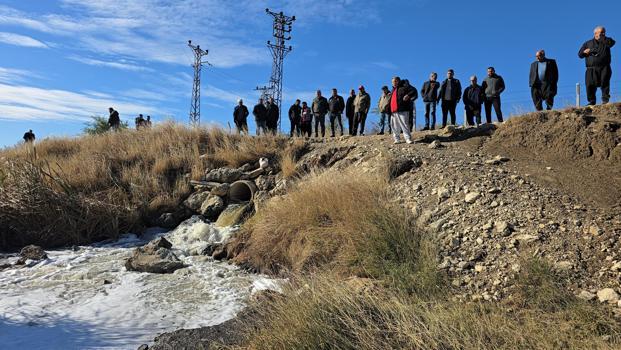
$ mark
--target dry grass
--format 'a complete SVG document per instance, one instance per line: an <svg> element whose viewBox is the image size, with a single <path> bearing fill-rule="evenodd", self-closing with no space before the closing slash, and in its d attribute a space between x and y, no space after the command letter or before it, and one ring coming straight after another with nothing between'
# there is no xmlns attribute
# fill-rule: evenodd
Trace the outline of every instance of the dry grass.
<svg viewBox="0 0 621 350"><path fill-rule="evenodd" d="M553 311L525 302L530 306L522 307L492 303L463 303L446 300L429 300L416 295L405 295L400 292L375 286L362 288L332 275L324 275L294 283L285 292L285 296L259 306L258 317L253 321L245 344L239 348L254 349L444 349L616 349L621 346L621 325L609 310L577 300L571 295ZM558 299L551 299L543 304L557 303ZM541 290L543 295L550 295L545 291Z"/></svg>
<svg viewBox="0 0 621 350"><path fill-rule="evenodd" d="M101 135L70 138L46 139L36 145L37 159L33 158L26 147L15 147L0 151L0 173L9 174L16 168L9 165L28 162L41 169L46 168L60 181L48 183L50 189L59 193L68 188L85 199L122 207L132 212L136 220L111 231L139 226L160 212L172 210L189 194L190 188L186 174L195 179L200 178L206 169L222 166L236 167L248 162L256 162L260 156L278 160L289 141L283 137L268 137L252 138L229 134L219 129L191 129L171 123L148 130L112 132ZM9 197L0 197L0 203L10 203ZM40 227L42 235L47 229ZM81 236L75 232L69 236ZM58 186L61 181L66 188ZM33 231L40 225L33 225Z"/></svg>

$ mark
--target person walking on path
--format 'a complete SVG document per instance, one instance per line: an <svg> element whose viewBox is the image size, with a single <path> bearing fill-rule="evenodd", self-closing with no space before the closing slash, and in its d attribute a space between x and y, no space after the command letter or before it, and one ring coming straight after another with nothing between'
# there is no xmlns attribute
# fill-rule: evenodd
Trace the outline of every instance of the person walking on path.
<svg viewBox="0 0 621 350"><path fill-rule="evenodd" d="M456 125L456 107L462 96L462 87L460 81L454 78L454 69L449 69L447 73L447 79L445 79L441 85L438 99L442 101L441 104L443 116L442 117L442 128L446 128L448 115L450 112L451 118L451 125Z"/></svg>
<svg viewBox="0 0 621 350"><path fill-rule="evenodd" d="M436 110L438 99L438 91L440 87L440 83L437 80L437 73L432 72L428 81L425 82L421 90L423 101L425 105L425 125L423 130L435 129L436 117Z"/></svg>
<svg viewBox="0 0 621 350"><path fill-rule="evenodd" d="M118 131L120 127L120 117L118 111L114 110L111 106L109 109L109 115L108 124L110 128L114 131Z"/></svg>
<svg viewBox="0 0 621 350"><path fill-rule="evenodd" d="M599 26L594 29L594 38L585 42L579 50L578 55L581 59L585 59L586 67L586 72L585 76L587 99L589 105L595 105L597 88L601 88L601 99L604 104L608 103L610 99L610 81L612 76L611 61L611 49L616 44L615 40L606 36L606 30L603 26Z"/></svg>
<svg viewBox="0 0 621 350"><path fill-rule="evenodd" d="M361 85L359 88L359 92L354 101L354 122L353 135L357 135L360 130L360 136L364 136L364 131L366 119L371 105L371 99L369 94L365 90L364 86Z"/></svg>
<svg viewBox="0 0 621 350"><path fill-rule="evenodd" d="M255 118L256 128L256 135L259 136L262 134L267 134L268 131L266 122L267 120L267 109L262 98L260 98L256 104L253 109L253 114Z"/></svg>
<svg viewBox="0 0 621 350"><path fill-rule="evenodd" d="M543 101L545 100L547 110L551 110L553 107L555 97L557 93L557 86L559 77L558 68L555 60L546 58L544 49L536 52L536 61L531 64L529 76L529 84L534 105L537 111L543 111Z"/></svg>
<svg viewBox="0 0 621 350"><path fill-rule="evenodd" d="M234 123L236 127L237 133L238 134L242 133L248 136L248 131L247 118L249 114L248 108L243 104L243 100L239 98L238 104L234 109L233 113Z"/></svg>
<svg viewBox="0 0 621 350"><path fill-rule="evenodd" d="M401 143L399 134L402 132L407 143L410 144L412 143L408 122L408 115L412 99L418 94L412 86L404 82L398 77L393 77L392 82L393 89L391 93L390 102L390 110L392 114L391 119L394 143L397 144Z"/></svg>
<svg viewBox="0 0 621 350"><path fill-rule="evenodd" d="M387 86L382 86L382 93L380 98L378 102L378 112L380 116L379 124L380 130L377 135L384 135L385 126L388 125L388 133L391 134L392 132L390 108L390 91Z"/></svg>
<svg viewBox="0 0 621 350"><path fill-rule="evenodd" d="M301 133L301 116L302 108L300 105L301 102L298 98L290 108L288 114L290 122L291 127L290 132L290 137L294 137L294 134L299 137Z"/></svg>
<svg viewBox="0 0 621 350"><path fill-rule="evenodd" d="M343 97L339 96L336 88L332 88L332 95L329 100L330 125L331 127L331 137L335 137L335 130L336 124L337 120L340 128L340 135L343 136L343 130L342 115L345 108L345 103Z"/></svg>
<svg viewBox="0 0 621 350"><path fill-rule="evenodd" d="M270 133L276 136L278 129L278 123L280 116L279 108L275 101L273 97L270 97L268 103L266 107L267 109L267 113L266 126Z"/></svg>
<svg viewBox="0 0 621 350"><path fill-rule="evenodd" d="M476 118L476 126L479 126L481 123L481 109L485 99L484 92L481 86L477 84L477 77L473 75L470 79L471 85L467 87L464 91L463 96L463 100L465 107L466 115L466 119L467 125L471 126L475 125L475 116Z"/></svg>
<svg viewBox="0 0 621 350"><path fill-rule="evenodd" d="M301 126L302 136L311 137L312 135L312 122L313 114L311 108L307 107L307 102L302 102L301 113Z"/></svg>
<svg viewBox="0 0 621 350"><path fill-rule="evenodd" d="M345 111L346 117L348 121L348 133L353 136L353 129L355 113L354 101L355 101L356 94L354 89L351 89L350 94L346 102L346 109Z"/></svg>
<svg viewBox="0 0 621 350"><path fill-rule="evenodd" d="M500 76L496 74L494 66L487 69L487 76L482 84L482 88L485 94L485 99L484 104L486 115L486 120L488 124L492 122L491 114L493 105L497 118L498 122L503 122L503 117L501 107L501 100L500 96L505 89L504 79Z"/></svg>
<svg viewBox="0 0 621 350"><path fill-rule="evenodd" d="M321 137L325 137L325 117L328 112L329 108L328 100L322 96L321 90L317 90L315 99L313 101L311 107L315 120L315 137L319 137L318 133L319 129L319 126L321 126Z"/></svg>

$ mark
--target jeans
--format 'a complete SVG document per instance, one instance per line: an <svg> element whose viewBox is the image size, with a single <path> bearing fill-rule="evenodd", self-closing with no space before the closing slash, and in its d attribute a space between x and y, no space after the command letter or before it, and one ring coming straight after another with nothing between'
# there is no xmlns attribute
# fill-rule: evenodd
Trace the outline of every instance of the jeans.
<svg viewBox="0 0 621 350"><path fill-rule="evenodd" d="M428 128L435 129L436 115L436 110L437 102L433 101L435 102L424 102L425 106L425 128Z"/></svg>
<svg viewBox="0 0 621 350"><path fill-rule="evenodd" d="M255 118L256 128L256 135L259 136L262 134L267 134L269 133L266 122L265 120L256 120Z"/></svg>
<svg viewBox="0 0 621 350"><path fill-rule="evenodd" d="M360 131L360 135L364 135L364 131L366 119L367 117L367 113L363 112L356 112L354 118L354 124L353 131L352 135L357 135L358 131L358 128Z"/></svg>
<svg viewBox="0 0 621 350"><path fill-rule="evenodd" d="M387 113L381 113L380 116L379 126L380 128L380 133L382 134L384 133L386 122L388 125L388 133L392 133L391 118L391 114Z"/></svg>
<svg viewBox="0 0 621 350"><path fill-rule="evenodd" d="M443 116L442 119L442 128L446 127L448 114L450 113L451 117L451 125L456 125L456 108L458 101L456 100L443 100L441 105L442 109Z"/></svg>
<svg viewBox="0 0 621 350"><path fill-rule="evenodd" d="M335 135L335 122L338 121L338 124L340 128L340 133L341 137L343 134L342 114L331 113L330 114L330 115L331 136L334 137Z"/></svg>
<svg viewBox="0 0 621 350"><path fill-rule="evenodd" d="M405 111L406 112L399 112L393 113L391 117L392 131L393 137L395 141L401 140L399 136L402 131L406 141L411 141L411 135L409 131L408 119L409 117L409 112Z"/></svg>
<svg viewBox="0 0 621 350"><path fill-rule="evenodd" d="M503 117L501 109L501 100L499 96L493 97L487 97L486 95L485 99L484 104L486 115L486 120L488 124L492 123L492 119L491 115L492 111L492 105L496 113L497 119L499 122L503 122Z"/></svg>
<svg viewBox="0 0 621 350"><path fill-rule="evenodd" d="M316 114L314 115L315 119L315 137L318 137L319 126L321 126L321 136L324 137L325 137L325 114Z"/></svg>

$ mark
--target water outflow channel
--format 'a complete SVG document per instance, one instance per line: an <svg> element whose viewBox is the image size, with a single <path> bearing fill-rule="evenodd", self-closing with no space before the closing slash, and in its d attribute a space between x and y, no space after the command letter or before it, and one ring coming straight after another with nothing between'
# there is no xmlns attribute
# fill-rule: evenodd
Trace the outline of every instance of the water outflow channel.
<svg viewBox="0 0 621 350"><path fill-rule="evenodd" d="M130 234L115 242L64 250L48 251L49 259L29 267L8 269L0 272L0 349L136 349L140 344L150 343L158 333L184 328L193 328L218 324L231 318L240 311L251 294L262 289L277 289L281 282L263 276L250 274L224 262L216 262L207 257L195 255L211 242L221 242L233 233L236 228L219 228L194 216L169 233L151 229L142 239ZM176 254L189 266L172 274L152 274L125 271L124 263L135 247L140 246L159 236L165 236L172 244Z"/></svg>

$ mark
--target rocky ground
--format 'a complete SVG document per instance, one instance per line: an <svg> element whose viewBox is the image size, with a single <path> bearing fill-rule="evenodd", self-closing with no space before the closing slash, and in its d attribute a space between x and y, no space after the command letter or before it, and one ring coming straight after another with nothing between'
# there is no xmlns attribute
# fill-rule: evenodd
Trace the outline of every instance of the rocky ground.
<svg viewBox="0 0 621 350"><path fill-rule="evenodd" d="M414 133L415 144L393 144L389 136L347 137L308 141L305 155L298 161L297 168L301 172L319 168L343 169L353 167L362 172L384 173L392 178L390 185L395 201L411 212L419 226L438 242L438 268L446 270L456 291L454 298L461 300L499 300L511 298L513 281L526 257L540 257L547 261L569 281L572 292L581 298L608 304L621 314L621 199L621 104L601 107L537 113L513 119L502 125L489 125L476 128L456 128ZM287 181L276 171L258 181L261 199L286 193ZM172 343L171 337L165 335L158 338L157 347Z"/></svg>

